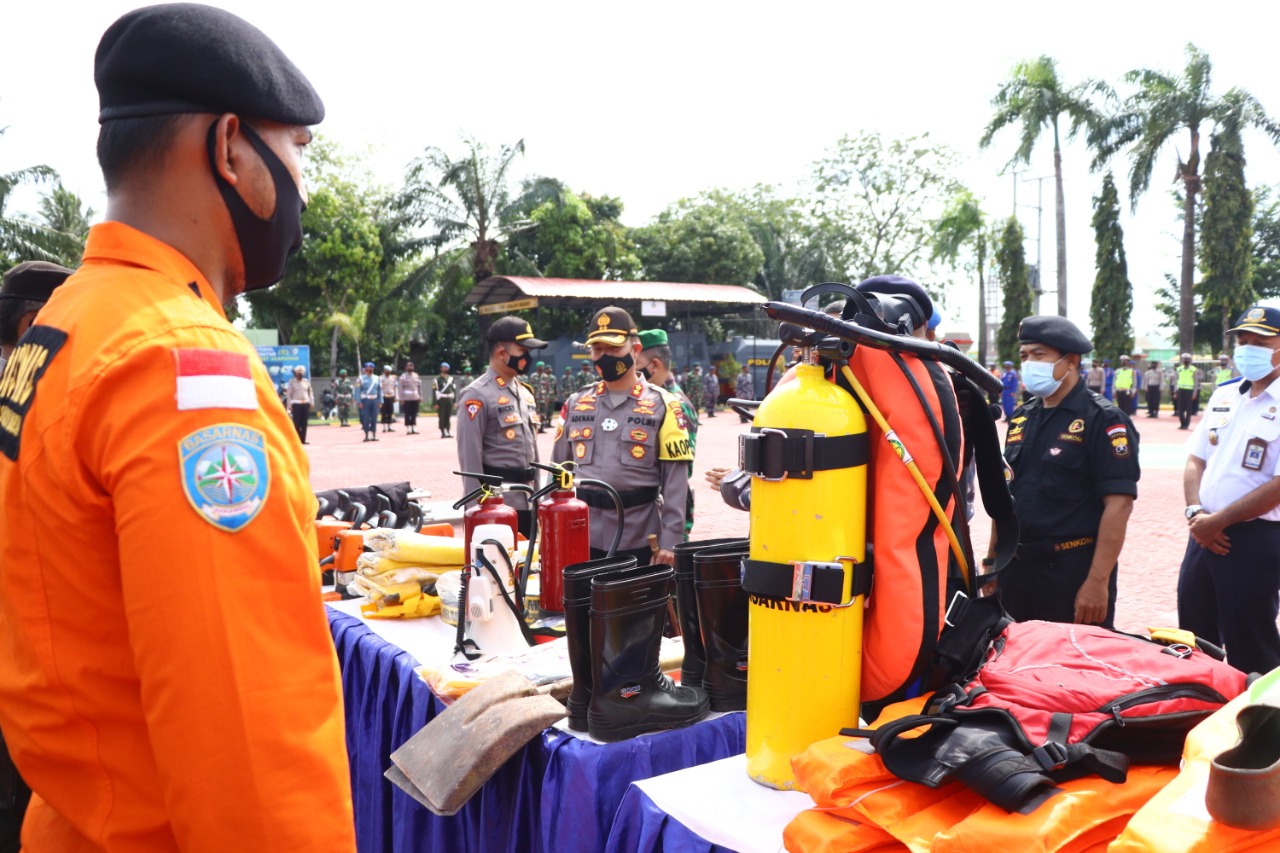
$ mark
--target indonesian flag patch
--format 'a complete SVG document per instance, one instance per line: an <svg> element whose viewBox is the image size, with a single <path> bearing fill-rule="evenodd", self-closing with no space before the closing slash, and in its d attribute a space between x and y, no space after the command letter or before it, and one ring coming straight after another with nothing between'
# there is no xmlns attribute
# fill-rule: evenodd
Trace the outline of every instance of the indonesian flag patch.
<svg viewBox="0 0 1280 853"><path fill-rule="evenodd" d="M248 355L209 349L176 349L174 353L176 368L176 391L177 407L180 411L210 408L222 408L254 410L259 407Z"/></svg>

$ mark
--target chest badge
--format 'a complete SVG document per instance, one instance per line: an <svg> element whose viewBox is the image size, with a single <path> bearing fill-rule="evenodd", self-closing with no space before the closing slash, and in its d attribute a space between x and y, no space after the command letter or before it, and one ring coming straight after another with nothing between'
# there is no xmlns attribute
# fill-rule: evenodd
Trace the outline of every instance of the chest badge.
<svg viewBox="0 0 1280 853"><path fill-rule="evenodd" d="M1055 457L1061 454L1062 449L1058 447L1053 447L1049 449L1050 455Z"/></svg>
<svg viewBox="0 0 1280 853"><path fill-rule="evenodd" d="M1085 428L1085 423L1083 419L1079 418L1073 420L1068 427L1068 432L1072 434L1078 434L1083 432Z"/></svg>
<svg viewBox="0 0 1280 853"><path fill-rule="evenodd" d="M601 429L606 432L611 432L617 430L619 426L618 422L614 419L608 418L601 423Z"/></svg>
<svg viewBox="0 0 1280 853"><path fill-rule="evenodd" d="M504 405L510 403L510 398L504 395L500 395L497 399L497 403L500 405Z"/></svg>
<svg viewBox="0 0 1280 853"><path fill-rule="evenodd" d="M641 445L633 445L630 451L630 455L637 460L643 459L646 454L646 448Z"/></svg>
<svg viewBox="0 0 1280 853"><path fill-rule="evenodd" d="M513 440L516 436L516 431L512 428L510 428L505 431L505 437L509 440Z"/></svg>
<svg viewBox="0 0 1280 853"><path fill-rule="evenodd" d="M630 437L632 441L643 443L648 441L649 435L647 432L641 429L635 429L630 432Z"/></svg>
<svg viewBox="0 0 1280 853"><path fill-rule="evenodd" d="M593 427L584 427L581 434L583 439L590 439L593 434Z"/></svg>

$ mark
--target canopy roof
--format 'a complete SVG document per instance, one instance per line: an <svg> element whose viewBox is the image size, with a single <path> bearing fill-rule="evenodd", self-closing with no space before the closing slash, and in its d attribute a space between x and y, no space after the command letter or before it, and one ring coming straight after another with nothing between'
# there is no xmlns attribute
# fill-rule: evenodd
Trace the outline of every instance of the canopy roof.
<svg viewBox="0 0 1280 853"><path fill-rule="evenodd" d="M668 314L677 316L689 314L698 315L731 313L749 310L767 301L766 297L749 288L735 285L653 282L587 280L493 276L478 283L466 297L465 304L478 306L482 314L500 313L542 306L557 308L597 308L607 304L648 302L668 302Z"/></svg>

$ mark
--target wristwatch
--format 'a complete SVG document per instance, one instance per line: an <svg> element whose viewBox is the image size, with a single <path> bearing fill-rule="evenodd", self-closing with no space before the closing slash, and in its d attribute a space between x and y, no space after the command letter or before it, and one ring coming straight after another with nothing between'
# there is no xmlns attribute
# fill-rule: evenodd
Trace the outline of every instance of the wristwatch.
<svg viewBox="0 0 1280 853"><path fill-rule="evenodd" d="M1187 506L1184 513L1186 518L1189 520L1193 519L1196 515L1204 511L1202 506L1197 504L1198 505L1193 505Z"/></svg>

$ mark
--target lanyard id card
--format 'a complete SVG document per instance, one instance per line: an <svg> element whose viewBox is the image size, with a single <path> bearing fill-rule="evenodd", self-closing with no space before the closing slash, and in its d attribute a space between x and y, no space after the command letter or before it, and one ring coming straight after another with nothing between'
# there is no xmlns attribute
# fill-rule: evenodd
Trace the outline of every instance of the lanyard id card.
<svg viewBox="0 0 1280 853"><path fill-rule="evenodd" d="M1256 471L1261 470L1266 456L1267 448L1267 444L1263 439L1256 438L1250 438L1246 444L1244 455L1241 464L1243 468Z"/></svg>

